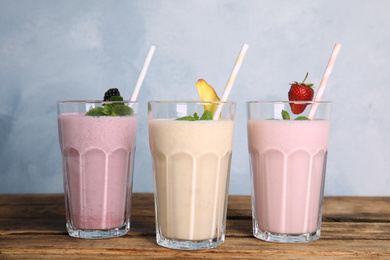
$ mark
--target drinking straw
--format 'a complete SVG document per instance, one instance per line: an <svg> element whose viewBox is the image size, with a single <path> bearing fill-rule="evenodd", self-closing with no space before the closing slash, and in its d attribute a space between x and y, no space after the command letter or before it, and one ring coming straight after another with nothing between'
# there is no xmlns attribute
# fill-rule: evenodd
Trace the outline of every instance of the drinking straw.
<svg viewBox="0 0 390 260"><path fill-rule="evenodd" d="M314 101L321 101L322 97L328 81L333 68L339 53L341 46L340 44L336 43L328 63L324 74L317 91ZM318 104L313 104L310 109L308 117L311 121L313 119L317 108Z"/></svg>
<svg viewBox="0 0 390 260"><path fill-rule="evenodd" d="M135 86L134 90L130 99L130 101L136 101L138 95L144 79L150 63L153 56L155 50L155 46L152 45L150 48L143 65L142 69Z"/></svg>
<svg viewBox="0 0 390 260"><path fill-rule="evenodd" d="M220 101L227 101L229 95L235 81L238 73L243 61L249 46L247 45L249 44L244 43L238 56L230 76L221 98ZM222 105L218 105L218 106L213 116L213 120L218 120L219 117L222 109Z"/></svg>

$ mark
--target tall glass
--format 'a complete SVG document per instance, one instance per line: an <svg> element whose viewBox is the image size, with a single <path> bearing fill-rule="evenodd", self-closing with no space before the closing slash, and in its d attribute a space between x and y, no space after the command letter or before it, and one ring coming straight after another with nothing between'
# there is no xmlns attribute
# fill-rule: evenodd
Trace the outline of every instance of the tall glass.
<svg viewBox="0 0 390 260"><path fill-rule="evenodd" d="M57 102L59 139L62 154L66 217L66 225L69 235L73 237L94 239L124 236L130 229L130 217L134 161L137 127L137 102L65 101ZM92 108L108 105L121 103L133 109L133 114L124 116L86 116L85 113Z"/></svg>
<svg viewBox="0 0 390 260"><path fill-rule="evenodd" d="M331 102L285 102L281 101L273 102L263 101L265 102L247 102L247 109L248 120L247 125L251 172L252 197L253 233L256 238L267 241L285 243L302 243L316 240L320 238L323 198L330 124ZM306 112L313 106L317 108L314 120L298 120L306 118L296 118L305 114L295 115L290 110L291 105L306 105ZM282 120L282 110L287 111L292 119Z"/></svg>
<svg viewBox="0 0 390 260"><path fill-rule="evenodd" d="M149 134L150 148L153 161L155 191L156 233L157 244L168 248L194 250L214 248L223 243L225 238L227 202L234 126L235 102L148 102L149 110ZM176 119L185 116L194 116L194 112L201 118L205 108L222 106L221 117L217 120L203 120L189 121Z"/></svg>

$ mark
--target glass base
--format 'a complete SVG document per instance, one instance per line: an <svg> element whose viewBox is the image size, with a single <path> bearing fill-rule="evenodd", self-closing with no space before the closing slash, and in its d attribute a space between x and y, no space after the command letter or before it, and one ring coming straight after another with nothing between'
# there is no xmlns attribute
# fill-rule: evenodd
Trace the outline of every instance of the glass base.
<svg viewBox="0 0 390 260"><path fill-rule="evenodd" d="M318 240L320 237L321 230L319 229L311 233L293 234L286 234L274 233L266 231L263 231L259 229L254 225L253 234L255 237L261 240L270 242L285 243L306 243Z"/></svg>
<svg viewBox="0 0 390 260"><path fill-rule="evenodd" d="M124 236L130 229L130 224L126 224L118 228L103 230L85 230L76 228L71 225L71 224L67 223L66 225L69 236L78 238L91 239L102 239L118 237Z"/></svg>
<svg viewBox="0 0 390 260"><path fill-rule="evenodd" d="M209 240L195 241L181 240L169 239L164 237L158 232L157 231L156 236L157 244L164 247L172 249L187 250L199 250L210 249L215 248L220 245L224 242L225 236L223 235L220 239L216 238L208 239Z"/></svg>

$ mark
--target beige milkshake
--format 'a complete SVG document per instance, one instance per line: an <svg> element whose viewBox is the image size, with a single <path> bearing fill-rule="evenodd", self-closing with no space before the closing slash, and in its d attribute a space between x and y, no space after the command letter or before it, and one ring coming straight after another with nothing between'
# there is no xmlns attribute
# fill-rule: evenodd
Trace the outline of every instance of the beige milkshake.
<svg viewBox="0 0 390 260"><path fill-rule="evenodd" d="M154 166L156 196L156 204L161 235L166 238L178 240L191 240L195 241L213 239L225 228L225 219L227 198L234 123L232 120L211 120L194 122L158 119L149 121L150 145Z"/></svg>

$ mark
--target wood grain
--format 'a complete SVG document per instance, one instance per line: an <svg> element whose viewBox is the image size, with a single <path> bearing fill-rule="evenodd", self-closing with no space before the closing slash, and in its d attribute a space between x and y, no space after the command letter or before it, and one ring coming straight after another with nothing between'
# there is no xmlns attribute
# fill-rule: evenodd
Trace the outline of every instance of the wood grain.
<svg viewBox="0 0 390 260"><path fill-rule="evenodd" d="M100 240L92 240L72 238L68 236L65 227L65 218L63 194L6 195L0 195L0 259L109 259L115 257L115 259L175 258L196 259L204 258L227 259L240 259L256 257L258 259L311 259L315 258L346 259L390 259L390 197L326 197L324 201L323 217L321 238L317 241L305 244L282 244L266 242L257 239L252 236L251 201L249 196L229 196L226 239L224 244L215 249L196 251L186 251L166 249L157 245L155 239L153 194L135 193L133 199L131 226L131 230L125 237Z"/></svg>

